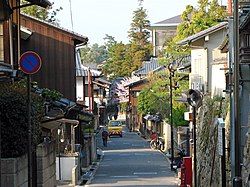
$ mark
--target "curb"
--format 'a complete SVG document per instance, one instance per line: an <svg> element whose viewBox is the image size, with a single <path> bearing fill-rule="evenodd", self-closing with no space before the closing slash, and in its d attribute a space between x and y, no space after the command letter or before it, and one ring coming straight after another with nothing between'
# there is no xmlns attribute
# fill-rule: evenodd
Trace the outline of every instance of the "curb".
<svg viewBox="0 0 250 187"><path fill-rule="evenodd" d="M87 187L91 182L94 178L96 172L99 167L100 163L102 160L104 156L105 155L101 155L100 159L95 166L94 168L94 170L92 166L92 170L93 169L91 174L91 175L89 179L87 181L83 186Z"/></svg>

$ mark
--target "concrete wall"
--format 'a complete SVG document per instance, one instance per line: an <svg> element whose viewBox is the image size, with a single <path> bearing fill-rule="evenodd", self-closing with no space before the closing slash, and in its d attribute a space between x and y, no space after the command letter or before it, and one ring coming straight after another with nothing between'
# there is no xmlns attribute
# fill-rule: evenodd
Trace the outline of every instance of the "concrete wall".
<svg viewBox="0 0 250 187"><path fill-rule="evenodd" d="M40 187L52 187L56 186L56 162L55 143L46 144L48 143L44 144L39 144L37 148L37 186Z"/></svg>
<svg viewBox="0 0 250 187"><path fill-rule="evenodd" d="M1 186L6 187L24 187L28 186L28 168L27 155L24 155L24 156L16 158L5 158L1 160L1 164L2 168L1 167L2 173Z"/></svg>
<svg viewBox="0 0 250 187"><path fill-rule="evenodd" d="M37 150L37 186L40 187L52 187L56 186L55 164L55 160L54 143L49 143L51 144L42 144L38 145ZM24 187L28 186L28 160L27 155L24 155L24 156L16 158L10 158L2 159L1 163L2 165L2 175L1 186L6 187Z"/></svg>

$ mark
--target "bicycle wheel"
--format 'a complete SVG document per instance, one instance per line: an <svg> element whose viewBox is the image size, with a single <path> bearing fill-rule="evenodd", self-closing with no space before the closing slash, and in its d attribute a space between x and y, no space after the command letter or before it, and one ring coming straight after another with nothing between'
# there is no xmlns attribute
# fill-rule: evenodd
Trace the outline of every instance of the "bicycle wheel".
<svg viewBox="0 0 250 187"><path fill-rule="evenodd" d="M152 149L157 149L157 142L154 140L153 139L150 143L151 150Z"/></svg>

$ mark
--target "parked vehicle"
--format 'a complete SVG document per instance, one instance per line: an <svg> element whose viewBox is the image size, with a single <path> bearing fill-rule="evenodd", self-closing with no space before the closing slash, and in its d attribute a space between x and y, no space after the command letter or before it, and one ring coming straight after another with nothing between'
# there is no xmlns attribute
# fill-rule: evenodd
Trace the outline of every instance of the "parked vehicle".
<svg viewBox="0 0 250 187"><path fill-rule="evenodd" d="M184 149L177 148L179 149L177 149L178 153L178 157L176 157L175 156L173 165L175 166L174 169L182 168L181 167L181 166L183 162L183 157L187 156L186 155L186 153Z"/></svg>
<svg viewBox="0 0 250 187"><path fill-rule="evenodd" d="M110 120L108 124L108 127L109 137L114 136L118 136L122 137L122 131L123 129L121 121L115 120Z"/></svg>
<svg viewBox="0 0 250 187"><path fill-rule="evenodd" d="M164 140L161 136L160 138L157 133L153 133L151 136L151 140L150 145L151 149L155 149L163 151L164 149Z"/></svg>

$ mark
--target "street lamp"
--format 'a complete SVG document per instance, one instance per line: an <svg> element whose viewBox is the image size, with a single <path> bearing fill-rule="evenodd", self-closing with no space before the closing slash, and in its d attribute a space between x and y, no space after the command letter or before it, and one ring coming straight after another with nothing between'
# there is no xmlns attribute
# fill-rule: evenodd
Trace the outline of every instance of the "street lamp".
<svg viewBox="0 0 250 187"><path fill-rule="evenodd" d="M197 187L197 166L196 149L196 109L200 107L202 103L202 94L197 90L190 89L188 92L187 96L187 100L190 106L192 106L193 116L192 115L193 129L193 151L194 165L193 163L194 170L193 174L194 182L194 187Z"/></svg>
<svg viewBox="0 0 250 187"><path fill-rule="evenodd" d="M174 72L175 72L177 67L177 63L174 61L168 65L169 74L170 86L170 119L171 135L171 170L173 170L174 154L174 145L173 124L173 97L172 99L173 94L172 79L173 75L174 77Z"/></svg>

